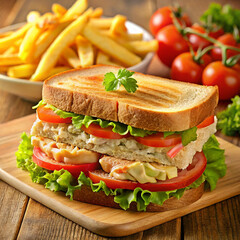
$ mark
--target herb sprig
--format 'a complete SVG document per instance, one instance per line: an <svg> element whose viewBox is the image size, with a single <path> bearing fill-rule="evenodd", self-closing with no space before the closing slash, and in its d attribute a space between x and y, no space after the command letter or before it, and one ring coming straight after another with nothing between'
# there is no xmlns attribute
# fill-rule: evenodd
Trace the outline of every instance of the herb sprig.
<svg viewBox="0 0 240 240"><path fill-rule="evenodd" d="M114 91L119 89L122 84L128 93L134 93L137 89L138 87L136 79L132 78L132 76L134 73L135 72L131 72L126 69L120 69L117 74L117 76L112 72L106 73L104 77L103 85L104 85L106 91Z"/></svg>

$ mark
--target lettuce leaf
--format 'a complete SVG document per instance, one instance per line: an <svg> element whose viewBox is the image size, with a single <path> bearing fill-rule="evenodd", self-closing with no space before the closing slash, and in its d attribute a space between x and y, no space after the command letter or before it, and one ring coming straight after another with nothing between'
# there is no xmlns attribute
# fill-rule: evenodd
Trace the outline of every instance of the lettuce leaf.
<svg viewBox="0 0 240 240"><path fill-rule="evenodd" d="M164 138L166 138L168 136L175 134L180 134L182 139L182 143L184 147L185 146L191 142L191 141L195 141L197 138L197 127L192 127L192 128L182 131L164 132Z"/></svg>
<svg viewBox="0 0 240 240"><path fill-rule="evenodd" d="M217 114L218 121L217 128L222 131L223 134L230 136L232 136L238 133L239 135L240 133L240 98L237 94L232 100L232 103L228 105L227 109Z"/></svg>
<svg viewBox="0 0 240 240"><path fill-rule="evenodd" d="M150 203L154 203L162 205L165 201L171 197L174 197L180 199L186 190L200 186L205 180L209 183L211 191L215 188L218 179L226 174L226 167L224 155L224 150L219 148L219 144L215 136L211 136L203 148L204 153L208 161L206 169L200 178L187 187L176 190L164 192L153 192L139 188L133 190L117 189L109 189L103 181L100 181L100 183L94 184L91 179L85 176L84 173L81 173L77 182L68 171L64 170L49 172L38 166L32 161L32 155L33 149L30 138L25 132L21 135L22 140L16 153L17 159L17 166L25 170L29 171L32 181L38 183L44 184L46 188L50 189L52 191L62 191L66 193L66 196L70 196L70 199L73 199L73 192L77 189L81 189L81 186L85 185L91 187L92 191L95 192L103 191L107 195L114 195L114 200L122 209L127 210L132 202L136 202L138 211L145 211L147 207Z"/></svg>
<svg viewBox="0 0 240 240"><path fill-rule="evenodd" d="M121 135L125 135L129 133L133 136L139 137L143 137L155 133L155 131L152 131L140 129L134 127L118 122L110 121L92 117L91 116L87 116L64 111L57 108L52 105L48 104L45 103L42 99L37 105L33 107L33 109L37 108L41 106L46 105L46 107L51 109L58 115L62 118L65 118L72 117L72 124L73 124L75 128L80 129L83 125L87 128L93 123L100 125L102 128L106 128L110 126L113 127L112 131Z"/></svg>
<svg viewBox="0 0 240 240"><path fill-rule="evenodd" d="M224 32L228 32L232 33L234 31L234 27L240 29L240 11L239 9L235 9L233 8L228 4L221 6L221 4L215 3L211 3L209 7L203 14L200 18L200 19L204 24L207 27L212 24L216 24L218 27L222 27L224 30Z"/></svg>
<svg viewBox="0 0 240 240"><path fill-rule="evenodd" d="M62 118L65 118L72 117L72 123L75 128L80 129L83 125L87 128L93 123L100 125L102 128L106 128L110 126L113 127L112 131L121 135L125 135L129 133L133 136L138 137L142 137L156 133L156 131L153 131L145 130L137 128L118 122L110 121L92 117L90 116L82 115L64 111L57 108L52 105L48 104L42 100L37 104L37 105L32 108L35 109L41 106L46 106L46 107L51 109L58 115ZM182 139L182 144L185 146L192 141L195 141L197 138L197 127L194 127L183 131L175 132L164 132L164 138L170 135L175 134L180 134Z"/></svg>
<svg viewBox="0 0 240 240"><path fill-rule="evenodd" d="M225 176L227 167L225 163L225 161L224 150L219 147L219 143L214 135L213 134L205 144L204 143L203 150L205 157L206 155L207 161L207 166L204 172L204 174L206 178L206 180L210 186L210 189L213 190L216 188L216 184L219 178Z"/></svg>

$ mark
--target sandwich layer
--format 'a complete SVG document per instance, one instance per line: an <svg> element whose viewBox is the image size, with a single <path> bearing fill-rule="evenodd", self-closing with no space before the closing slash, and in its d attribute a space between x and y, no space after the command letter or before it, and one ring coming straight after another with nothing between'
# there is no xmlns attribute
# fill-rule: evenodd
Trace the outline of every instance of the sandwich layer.
<svg viewBox="0 0 240 240"><path fill-rule="evenodd" d="M193 188L188 190L184 192L183 196L179 199L172 197L165 201L162 205L151 203L147 206L146 211L149 212L154 212L158 211L158 212L171 210L180 208L186 206L187 206L200 199L204 192L204 183L203 183L197 188ZM115 208L121 208L118 203L114 202L114 196L110 195L108 196L107 197L103 191L97 192L93 192L90 187L86 186L82 186L81 190L75 190L74 192L73 199L76 200L83 202ZM134 202L130 204L130 210L137 211L137 206L136 202Z"/></svg>
<svg viewBox="0 0 240 240"><path fill-rule="evenodd" d="M48 123L37 119L33 125L31 132L31 135L53 139L54 141L68 144L96 152L113 156L117 158L131 160L146 162L155 162L167 165L173 165L180 169L185 169L192 161L193 157L197 151L201 151L204 144L216 130L216 121L212 124L204 128L197 129L197 140L191 142L186 146L173 158L168 157L167 153L172 147L150 147L140 144L133 138L111 139L107 139L96 137L85 132L81 129L77 129L71 124L62 124Z"/></svg>
<svg viewBox="0 0 240 240"><path fill-rule="evenodd" d="M138 73L132 76L136 79L139 87L135 93L128 93L125 89L121 88L116 91L106 92L103 85L104 75L109 72L117 73L119 68L111 66L100 65L92 67L70 71L52 77L44 82L43 91L43 100L48 103L62 110L123 123L138 128L155 131L180 131L188 129L197 125L209 116L214 114L214 108L216 107L218 99L218 91L217 87L209 87L175 81Z"/></svg>

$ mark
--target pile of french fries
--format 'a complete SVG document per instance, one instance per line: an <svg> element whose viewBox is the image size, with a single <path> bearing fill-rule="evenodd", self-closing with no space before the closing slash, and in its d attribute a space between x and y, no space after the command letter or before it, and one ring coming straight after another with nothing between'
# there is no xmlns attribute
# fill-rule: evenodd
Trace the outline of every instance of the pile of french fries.
<svg viewBox="0 0 240 240"><path fill-rule="evenodd" d="M120 15L110 18L102 18L103 8L98 8L94 9L88 8L88 4L87 0L77 0L68 10L59 4L52 4L52 12L46 13L42 15L36 11L30 12L27 17L27 22L24 26L17 30L0 34L0 72L7 74L10 77L28 79L32 81L42 81L52 75L74 68L80 68L97 64L103 64L129 67L140 63L146 54L157 50L158 45L156 40L143 41L143 33L129 34L125 24L127 20L125 16Z"/></svg>

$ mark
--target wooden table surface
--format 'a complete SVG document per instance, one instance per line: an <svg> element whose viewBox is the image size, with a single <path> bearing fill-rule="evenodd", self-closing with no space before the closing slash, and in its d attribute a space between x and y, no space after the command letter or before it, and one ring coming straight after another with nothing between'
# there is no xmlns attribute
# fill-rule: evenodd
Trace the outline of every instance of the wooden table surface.
<svg viewBox="0 0 240 240"><path fill-rule="evenodd" d="M0 239L88 239L110 239L95 234L54 212L42 205L0 180ZM193 213L183 217L142 232L119 239L206 239L240 239L240 195ZM127 16L129 20L134 22L149 30L148 22L152 13L158 8L167 5L172 5L177 3L185 9L193 21L197 21L202 12L206 9L210 1L180 0L176 1L172 0L123 0L115 1L105 0L99 1L89 0L89 5L95 7L99 6L103 7L105 16L112 16L116 14L122 14ZM30 10L37 10L43 13L49 11L51 6L54 1L46 0L0 0L0 27L6 26L11 24L25 21L25 17ZM8 121L33 113L32 104L20 98L0 90L0 123ZM240 137L226 137L217 132L217 135L234 144L240 146ZM223 4L228 3L235 7L240 8L240 1L236 0L214 0ZM56 1L68 8L75 0L62 0ZM226 108L227 103L220 103L218 107L218 111Z"/></svg>

